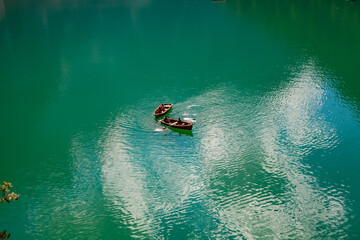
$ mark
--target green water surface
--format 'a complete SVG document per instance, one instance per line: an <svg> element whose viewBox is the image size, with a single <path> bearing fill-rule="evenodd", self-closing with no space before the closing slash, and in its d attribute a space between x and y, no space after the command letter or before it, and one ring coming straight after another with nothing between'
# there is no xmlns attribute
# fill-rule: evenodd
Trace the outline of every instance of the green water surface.
<svg viewBox="0 0 360 240"><path fill-rule="evenodd" d="M0 231L7 229L13 239L360 239L360 229L360 3L340 0L228 0L221 2L206 0L0 0L0 179L13 183L12 191L22 194L17 202L0 206ZM152 112L162 101L175 104L171 116L193 122L194 128L191 134L165 128L154 119Z"/></svg>

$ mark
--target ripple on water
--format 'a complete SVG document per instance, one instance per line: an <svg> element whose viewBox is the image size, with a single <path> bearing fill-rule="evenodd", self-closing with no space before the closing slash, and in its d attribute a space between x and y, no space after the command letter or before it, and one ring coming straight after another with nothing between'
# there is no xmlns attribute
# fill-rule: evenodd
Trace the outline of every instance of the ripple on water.
<svg viewBox="0 0 360 240"><path fill-rule="evenodd" d="M198 133L200 137L200 157L203 161L203 179L212 205L218 206L221 221L233 231L240 232L250 238L271 236L276 233L284 237L296 238L303 235L308 237L325 236L320 234L314 226L319 225L324 228L322 234L328 234L334 231L337 217L341 225L346 224L347 220L344 199L344 191L330 192L321 188L313 174L310 166L303 162L304 158L317 149L330 149L337 145L338 139L336 130L327 122L321 111L325 100L323 96L329 89L321 84L321 74L311 62L301 69L296 77L285 88L271 94L258 101L258 105L254 106L247 102L245 95L243 101L234 101L234 96L239 95L228 89L217 88L215 91L207 93L193 101L201 102L201 110L197 117ZM228 108L219 107L220 102L224 105L232 106Z"/></svg>
<svg viewBox="0 0 360 240"><path fill-rule="evenodd" d="M103 190L106 197L111 203L113 217L133 230L134 236L168 236L181 229L185 238L202 236L205 238L210 236L199 229L208 229L211 236L255 238L271 238L275 236L282 238L309 238L325 236L335 232L337 237L342 235L340 228L347 224L347 214L344 190L337 187L324 187L320 185L310 166L304 159L316 149L328 149L336 146L338 139L337 132L321 113L321 108L325 104L323 96L326 89L316 76L321 75L313 64L300 69L294 79L277 91L259 97L258 101L236 91L230 86L217 86L186 102L177 103L172 114L178 115L185 110L189 115L196 116L196 125L194 138L175 134L152 119L146 111L127 112L110 121L99 144L101 151ZM191 107L191 103L196 102L197 106ZM191 122L191 117L183 119Z"/></svg>

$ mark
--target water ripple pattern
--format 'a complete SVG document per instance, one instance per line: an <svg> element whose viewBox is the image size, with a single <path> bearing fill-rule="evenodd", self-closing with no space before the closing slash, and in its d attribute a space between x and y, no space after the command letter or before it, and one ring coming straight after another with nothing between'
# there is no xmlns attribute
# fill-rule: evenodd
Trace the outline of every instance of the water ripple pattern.
<svg viewBox="0 0 360 240"><path fill-rule="evenodd" d="M260 99L258 106L247 106L246 99L239 99L238 103L233 105L234 109L219 109L218 105L225 105L223 97L220 103L216 102L210 102L214 109L206 127L202 141L204 165L204 174L213 205L218 206L220 219L228 227L238 234L242 234L248 239L280 237L292 239L322 237L335 235L347 238L341 232L347 221L346 197L346 190L329 187L325 188L318 183L318 179L313 175L311 167L305 162L306 156L316 149L330 149L336 146L338 139L336 131L321 112L325 101L325 95L331 90L322 78L324 74L318 70L313 62L309 61L294 73L293 77L287 86ZM239 114L232 114L236 108ZM218 90L210 94L219 94ZM231 92L227 92L226 96L231 96ZM234 98L228 102L236 102ZM213 99L219 99L221 95ZM255 112L246 113L250 110Z"/></svg>
<svg viewBox="0 0 360 240"><path fill-rule="evenodd" d="M17 1L0 0L0 134L0 153L1 179L14 184L13 191L21 194L18 202L0 206L0 231L7 230L13 239L172 239L360 239L360 73L359 69L360 55L360 20L359 1L331 0L324 1L198 0L70 0ZM169 128L154 118L153 112L160 103L174 103L170 117L193 123L192 131Z"/></svg>
<svg viewBox="0 0 360 240"><path fill-rule="evenodd" d="M346 238L341 229L346 226L348 213L346 207L346 189L340 189L328 185L323 186L313 174L311 165L306 162L306 157L314 151L320 149L333 149L339 142L336 129L327 121L323 109L326 104L327 95L331 95L332 87L321 78L325 75L312 60L308 60L294 70L288 83L278 90L259 97L255 105L246 94L237 91L230 85L219 85L185 102L175 104L173 115L180 115L185 111L187 115L197 118L193 136L182 135L163 127L147 112L131 108L123 110L113 119L109 120L97 144L100 158L103 190L114 221L119 221L130 229L133 237L165 238L174 234L183 238L202 237L216 238L220 237L252 239L277 237L282 238L315 238L334 235Z"/></svg>

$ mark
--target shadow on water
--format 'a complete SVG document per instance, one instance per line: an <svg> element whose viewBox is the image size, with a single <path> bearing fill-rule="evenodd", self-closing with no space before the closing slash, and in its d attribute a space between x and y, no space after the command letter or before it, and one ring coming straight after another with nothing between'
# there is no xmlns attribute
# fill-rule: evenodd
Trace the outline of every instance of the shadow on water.
<svg viewBox="0 0 360 240"><path fill-rule="evenodd" d="M170 129L175 132L179 133L179 135L185 135L193 137L193 134L191 130L187 130L174 128L172 127L168 127L168 129Z"/></svg>

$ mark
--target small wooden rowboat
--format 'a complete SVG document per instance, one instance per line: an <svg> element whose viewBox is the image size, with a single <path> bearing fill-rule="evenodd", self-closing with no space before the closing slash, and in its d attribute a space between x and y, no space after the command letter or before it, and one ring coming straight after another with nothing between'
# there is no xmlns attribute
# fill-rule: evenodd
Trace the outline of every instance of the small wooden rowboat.
<svg viewBox="0 0 360 240"><path fill-rule="evenodd" d="M157 108L155 109L154 114L156 118L160 117L164 115L172 108L173 104L162 104Z"/></svg>
<svg viewBox="0 0 360 240"><path fill-rule="evenodd" d="M181 129L188 130L192 130L192 123L183 121L179 122L179 120L167 118L167 117L161 120L160 119L160 123L166 125L170 127Z"/></svg>

